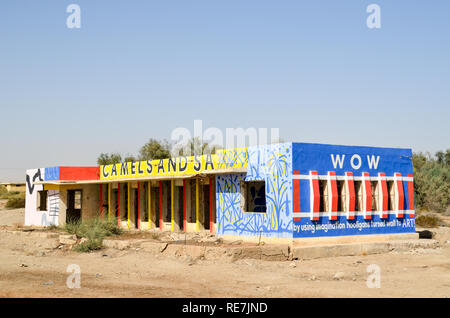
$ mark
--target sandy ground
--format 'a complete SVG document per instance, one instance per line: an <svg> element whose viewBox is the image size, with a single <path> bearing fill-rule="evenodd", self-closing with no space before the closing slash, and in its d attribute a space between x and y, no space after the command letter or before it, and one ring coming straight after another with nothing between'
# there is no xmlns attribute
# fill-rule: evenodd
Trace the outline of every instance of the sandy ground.
<svg viewBox="0 0 450 318"><path fill-rule="evenodd" d="M132 249L121 251L110 249L83 254L55 249L46 249L49 239L24 237L7 233L0 233L0 297L227 297L409 297L450 297L450 245L444 242L450 235L450 228L440 227L440 236L444 241L443 247L438 249L421 249L403 253L392 253L363 256L351 256L291 262L276 262L252 260L239 260L233 263L173 258L163 255L155 255L139 250ZM81 289L71 289L66 286L66 281L70 274L66 271L69 264L77 264L81 270ZM369 275L366 268L372 264L379 265L381 272L381 288L368 288L366 282ZM23 222L23 210L0 211L0 224L11 224ZM333 278L339 271L340 281Z"/></svg>

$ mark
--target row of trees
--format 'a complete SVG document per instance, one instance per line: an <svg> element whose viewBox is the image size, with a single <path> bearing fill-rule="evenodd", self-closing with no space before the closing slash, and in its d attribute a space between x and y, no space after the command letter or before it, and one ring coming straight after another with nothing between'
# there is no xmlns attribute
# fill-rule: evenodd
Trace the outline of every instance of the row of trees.
<svg viewBox="0 0 450 318"><path fill-rule="evenodd" d="M429 153L413 153L414 176L415 202L416 209L450 213L450 149L444 151L438 151L434 156ZM137 156L130 155L124 156L118 153L101 153L97 160L97 165L104 165L130 161L163 159L183 155L214 153L217 147L211 146L207 143L202 143L198 138L190 140L187 144L182 147L172 151L169 143L165 140L159 141L152 138L146 144L141 147Z"/></svg>
<svg viewBox="0 0 450 318"><path fill-rule="evenodd" d="M198 137L192 139L188 142L180 147L174 148L172 151L171 146L167 140L158 141L158 140L152 138L140 148L137 156L131 155L122 156L120 153L101 153L97 159L97 165L103 165L114 164L122 162L143 161L147 160L164 159L172 157L187 155L186 156L197 154L207 154L209 153L214 154L218 147L209 145L207 142L202 142Z"/></svg>
<svg viewBox="0 0 450 318"><path fill-rule="evenodd" d="M413 156L414 176L415 202L416 209L421 210L450 213L450 149L448 149L444 152L439 150L434 156L429 153L415 153Z"/></svg>

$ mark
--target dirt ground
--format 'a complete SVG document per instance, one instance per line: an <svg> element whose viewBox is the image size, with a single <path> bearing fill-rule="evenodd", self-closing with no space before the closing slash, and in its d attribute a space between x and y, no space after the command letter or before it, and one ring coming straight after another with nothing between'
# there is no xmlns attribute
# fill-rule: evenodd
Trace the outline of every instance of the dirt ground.
<svg viewBox="0 0 450 318"><path fill-rule="evenodd" d="M47 248L49 239L25 237L8 233L0 232L0 297L226 297L389 297L450 297L450 227L435 228L443 247L436 249L418 249L403 253L393 252L382 254L362 256L350 256L300 261L263 261L247 259L233 262L222 262L181 258L173 258L163 255L156 255L134 249L123 250L107 249L90 253L80 253ZM81 270L81 289L71 289L66 286L66 281L70 274L66 271L69 264L77 264ZM0 211L0 226L23 223L23 210ZM369 275L367 269L370 264L379 265L381 272L381 288L368 288L366 283Z"/></svg>

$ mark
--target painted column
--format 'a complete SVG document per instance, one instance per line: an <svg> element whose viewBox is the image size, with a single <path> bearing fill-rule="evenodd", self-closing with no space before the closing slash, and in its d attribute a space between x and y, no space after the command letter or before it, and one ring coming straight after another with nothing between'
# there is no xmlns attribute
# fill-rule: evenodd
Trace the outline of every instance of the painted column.
<svg viewBox="0 0 450 318"><path fill-rule="evenodd" d="M163 192L162 185L162 181L159 181L159 220L160 230L164 229L163 228L163 220L162 216L163 208L163 201L162 190Z"/></svg>
<svg viewBox="0 0 450 318"><path fill-rule="evenodd" d="M131 184L129 181L127 184L127 194L128 198L127 203L127 212L128 210L127 217L127 224L129 230L130 228L130 221L131 199L130 195L131 189Z"/></svg>
<svg viewBox="0 0 450 318"><path fill-rule="evenodd" d="M108 220L110 220L111 208L111 183L108 183Z"/></svg>
<svg viewBox="0 0 450 318"><path fill-rule="evenodd" d="M209 186L210 194L209 192L210 200L209 206L210 222L210 233L213 233L213 180L215 179L214 177L210 177L209 182Z"/></svg>
<svg viewBox="0 0 450 318"><path fill-rule="evenodd" d="M103 187L101 183L100 185L100 214L102 220L103 218Z"/></svg>
<svg viewBox="0 0 450 318"><path fill-rule="evenodd" d="M138 223L137 225L139 230L140 228L141 217L140 212L140 182L137 182L138 192L137 205L138 203Z"/></svg>
<svg viewBox="0 0 450 318"><path fill-rule="evenodd" d="M186 181L187 180L183 179L183 231L186 232Z"/></svg>
<svg viewBox="0 0 450 318"><path fill-rule="evenodd" d="M148 181L148 190L147 188L148 196L148 229L151 229L151 181Z"/></svg>
<svg viewBox="0 0 450 318"><path fill-rule="evenodd" d="M121 227L121 221L120 206L121 206L120 203L121 203L120 200L120 183L118 183L118 226Z"/></svg>
<svg viewBox="0 0 450 318"><path fill-rule="evenodd" d="M172 233L174 230L174 179L172 179L170 184L171 190L170 188L171 194L171 229Z"/></svg>
<svg viewBox="0 0 450 318"><path fill-rule="evenodd" d="M200 179L196 178L196 231L199 232L199 180Z"/></svg>

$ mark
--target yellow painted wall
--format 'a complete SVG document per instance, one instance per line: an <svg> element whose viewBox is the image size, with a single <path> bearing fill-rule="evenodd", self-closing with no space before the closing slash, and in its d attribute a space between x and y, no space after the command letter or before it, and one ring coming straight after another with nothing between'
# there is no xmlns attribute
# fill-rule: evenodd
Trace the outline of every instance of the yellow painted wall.
<svg viewBox="0 0 450 318"><path fill-rule="evenodd" d="M216 170L229 169L238 169L247 168L247 148L240 148L231 150L219 150L215 155L208 155L185 157L181 157L149 161L144 161L121 163L110 165L100 166L100 180L112 180L152 176L157 177L184 175L195 175Z"/></svg>

